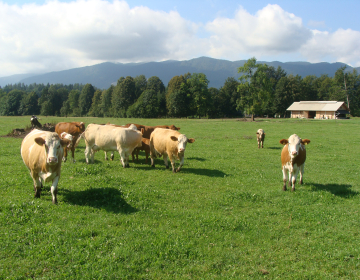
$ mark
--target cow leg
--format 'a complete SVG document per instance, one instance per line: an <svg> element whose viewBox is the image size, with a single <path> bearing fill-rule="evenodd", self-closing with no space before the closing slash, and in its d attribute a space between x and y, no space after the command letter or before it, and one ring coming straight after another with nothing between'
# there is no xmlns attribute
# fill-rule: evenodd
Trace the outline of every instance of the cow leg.
<svg viewBox="0 0 360 280"><path fill-rule="evenodd" d="M42 187L42 183L40 179L37 174L36 174L32 172L31 173L31 177L33 178L34 186L34 190L35 192L34 197L36 198L40 198L41 194Z"/></svg>
<svg viewBox="0 0 360 280"><path fill-rule="evenodd" d="M114 159L114 152L112 152L110 158L112 162Z"/></svg>
<svg viewBox="0 0 360 280"><path fill-rule="evenodd" d="M126 168L126 157L125 152L120 149L118 151L119 153L121 162L123 166L123 168Z"/></svg>
<svg viewBox="0 0 360 280"><path fill-rule="evenodd" d="M74 157L75 147L74 148L75 144L74 143L71 149L72 155L72 160L74 164L76 162Z"/></svg>
<svg viewBox="0 0 360 280"><path fill-rule="evenodd" d="M163 156L164 163L167 170L169 168L168 159L168 155L164 153Z"/></svg>
<svg viewBox="0 0 360 280"><path fill-rule="evenodd" d="M263 141L261 141L261 145L263 149Z"/></svg>
<svg viewBox="0 0 360 280"><path fill-rule="evenodd" d="M180 164L176 171L177 172L179 172L181 169L184 163L184 157L181 157L180 160Z"/></svg>
<svg viewBox="0 0 360 280"><path fill-rule="evenodd" d="M298 183L303 184L303 180L304 170L305 162L304 164L300 166L300 182Z"/></svg>
<svg viewBox="0 0 360 280"><path fill-rule="evenodd" d="M260 150L260 141L258 141L258 147Z"/></svg>
<svg viewBox="0 0 360 280"><path fill-rule="evenodd" d="M66 162L67 158L67 147L64 147L64 154L62 160L64 162Z"/></svg>
<svg viewBox="0 0 360 280"><path fill-rule="evenodd" d="M52 200L53 204L57 204L57 194L58 190L57 187L60 176L56 176L53 181L52 184L51 188Z"/></svg>
<svg viewBox="0 0 360 280"><path fill-rule="evenodd" d="M85 155L86 163L89 164L90 155L91 156L93 160L93 154L92 150L90 146L86 146L85 153L84 151Z"/></svg>
<svg viewBox="0 0 360 280"><path fill-rule="evenodd" d="M105 157L106 162L108 159L107 155L107 151L104 151Z"/></svg>
<svg viewBox="0 0 360 280"><path fill-rule="evenodd" d="M283 191L286 191L287 189L286 185L288 180L288 176L287 171L285 167L284 166L282 170L283 174L283 184L284 182L283 187Z"/></svg>
<svg viewBox="0 0 360 280"><path fill-rule="evenodd" d="M134 149L131 155L132 155L132 161L134 164L135 160L135 149Z"/></svg>
<svg viewBox="0 0 360 280"><path fill-rule="evenodd" d="M146 165L148 162L148 155L149 157L148 151L145 150L146 160Z"/></svg>
<svg viewBox="0 0 360 280"><path fill-rule="evenodd" d="M169 157L169 158L171 162L172 168L173 173L176 173L175 166L175 161L174 156L173 158L170 154Z"/></svg>

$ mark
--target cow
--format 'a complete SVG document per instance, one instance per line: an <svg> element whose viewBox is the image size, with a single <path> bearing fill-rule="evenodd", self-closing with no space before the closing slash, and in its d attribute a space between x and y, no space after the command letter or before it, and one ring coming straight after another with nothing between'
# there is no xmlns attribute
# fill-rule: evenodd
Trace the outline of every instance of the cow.
<svg viewBox="0 0 360 280"><path fill-rule="evenodd" d="M57 186L60 178L62 158L63 156L63 147L71 142L67 139L61 139L57 133L33 129L23 140L21 146L21 154L23 161L29 170L34 183L35 198L40 198L43 183L52 181L51 191L52 197L52 203L57 204Z"/></svg>
<svg viewBox="0 0 360 280"><path fill-rule="evenodd" d="M86 129L82 136L85 140L86 147L85 151L85 155L86 161L89 165L89 160L91 156L91 163L94 163L94 152L101 150L108 151L118 151L120 155L122 164L124 168L129 166L129 155L131 154L135 147L141 147L142 132L129 128L116 127L111 125L107 125L89 124Z"/></svg>
<svg viewBox="0 0 360 280"><path fill-rule="evenodd" d="M31 120L30 118L31 123L31 127L32 129L37 128L42 128L42 126L38 119L35 115L32 115Z"/></svg>
<svg viewBox="0 0 360 280"><path fill-rule="evenodd" d="M263 129L258 129L256 135L257 133L257 137L258 147L260 150L260 144L263 149L264 138L265 140L265 133Z"/></svg>
<svg viewBox="0 0 360 280"><path fill-rule="evenodd" d="M137 124L132 124L136 126L138 130L144 129L144 131L143 138L151 140L150 139L151 134L155 129L156 128L161 128L165 129L176 130L176 131L180 130L180 127L176 127L175 125L169 125L171 126L166 125L150 126L143 125ZM145 152L146 159L146 163L148 162L148 158L150 151L149 141L144 140L142 146L140 147L135 148L132 154L132 159L134 163L135 154L136 155L136 159L138 162L138 155L140 150L146 151ZM127 124L124 126L128 126L131 124Z"/></svg>
<svg viewBox="0 0 360 280"><path fill-rule="evenodd" d="M77 140L81 134L85 131L85 126L84 122L61 122L55 125L55 132L59 134L60 137L61 133L65 132L73 136L71 151L72 153L72 159L74 164L76 162L74 156ZM67 159L67 152L68 148L66 146L64 149L64 156L63 161L65 162Z"/></svg>
<svg viewBox="0 0 360 280"><path fill-rule="evenodd" d="M171 162L172 168L173 173L179 172L184 162L184 154L187 143L192 143L196 140L192 138L188 138L183 134L182 134L177 131L168 129L160 128L156 128L152 133L150 137L150 144L151 166L155 168L154 159L158 156L163 156L164 161L166 168L169 168L167 157L168 159L168 156ZM175 158L177 158L181 161L179 166L175 171Z"/></svg>
<svg viewBox="0 0 360 280"><path fill-rule="evenodd" d="M65 132L63 132L60 134L60 138L62 139L66 139L70 141L70 142L66 147L67 149L71 149L73 145L73 137L72 135ZM64 163L66 161L66 159L63 155L63 158L62 159Z"/></svg>
<svg viewBox="0 0 360 280"><path fill-rule="evenodd" d="M287 139L281 139L280 142L284 146L281 153L281 157L283 177L283 183L284 181L283 190L285 191L287 190L286 185L288 180L288 176L287 171L289 174L289 186L292 186L292 191L295 191L295 185L297 176L300 170L300 184L303 184L303 179L304 169L306 157L306 152L305 145L310 143L310 139L301 139L298 135L294 134Z"/></svg>

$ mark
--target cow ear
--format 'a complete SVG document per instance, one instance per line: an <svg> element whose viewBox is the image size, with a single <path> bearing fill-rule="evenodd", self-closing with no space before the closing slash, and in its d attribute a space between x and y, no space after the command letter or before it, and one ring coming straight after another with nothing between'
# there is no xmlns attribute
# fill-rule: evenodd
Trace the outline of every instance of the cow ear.
<svg viewBox="0 0 360 280"><path fill-rule="evenodd" d="M37 144L41 146L45 144L45 139L44 139L40 137L36 137L38 138L34 138L36 139L34 140Z"/></svg>
<svg viewBox="0 0 360 280"><path fill-rule="evenodd" d="M172 139L170 140L177 141L178 141L178 138L174 136L169 137Z"/></svg>
<svg viewBox="0 0 360 280"><path fill-rule="evenodd" d="M259 134L259 132L256 132L256 134Z"/></svg>
<svg viewBox="0 0 360 280"><path fill-rule="evenodd" d="M196 142L195 141L195 139L193 138L189 138L187 142L190 143Z"/></svg>
<svg viewBox="0 0 360 280"><path fill-rule="evenodd" d="M308 139L302 139L301 143L306 145L310 143L310 140Z"/></svg>
<svg viewBox="0 0 360 280"><path fill-rule="evenodd" d="M284 145L288 144L288 140L286 139L281 139L280 142L280 144Z"/></svg>
<svg viewBox="0 0 360 280"><path fill-rule="evenodd" d="M180 127L177 127L177 130L180 130Z"/></svg>
<svg viewBox="0 0 360 280"><path fill-rule="evenodd" d="M60 139L60 143L62 147L63 145L63 147L68 145L72 142L70 140L66 139Z"/></svg>

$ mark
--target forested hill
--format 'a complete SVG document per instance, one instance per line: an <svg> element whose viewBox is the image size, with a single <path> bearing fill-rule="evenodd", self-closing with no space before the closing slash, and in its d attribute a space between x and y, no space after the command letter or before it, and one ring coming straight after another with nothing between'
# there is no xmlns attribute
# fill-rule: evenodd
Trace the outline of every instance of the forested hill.
<svg viewBox="0 0 360 280"><path fill-rule="evenodd" d="M130 63L126 64L105 62L96 65L37 75L16 75L0 78L0 86L17 83L31 84L35 83L40 84L83 84L89 83L100 89L107 89L111 84L116 82L120 77L145 75L146 79L156 75L166 86L172 77L189 73L204 73L209 81L209 87L221 88L228 77L233 77L238 78L237 68L243 66L246 60L234 61L236 62L205 57L198 58L186 61L172 61L141 63ZM295 62L270 62L258 61L257 63L267 64L276 68L279 66L289 75L301 75L303 78L309 75L314 75L318 77L325 74L333 78L335 71L346 64L342 63L319 63ZM352 70L352 67L348 66L347 70Z"/></svg>

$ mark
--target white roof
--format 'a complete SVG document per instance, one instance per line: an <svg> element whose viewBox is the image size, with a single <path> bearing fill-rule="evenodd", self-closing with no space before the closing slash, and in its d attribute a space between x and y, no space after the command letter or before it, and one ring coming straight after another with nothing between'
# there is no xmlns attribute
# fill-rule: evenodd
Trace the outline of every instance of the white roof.
<svg viewBox="0 0 360 280"><path fill-rule="evenodd" d="M348 110L347 106L343 102L333 101L302 101L298 102L295 102L286 110L291 111L337 111L340 107L344 106L343 110Z"/></svg>

